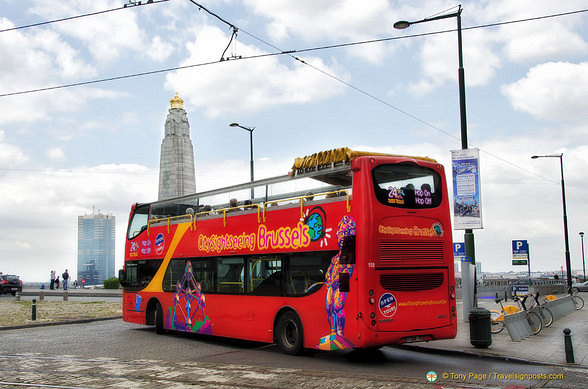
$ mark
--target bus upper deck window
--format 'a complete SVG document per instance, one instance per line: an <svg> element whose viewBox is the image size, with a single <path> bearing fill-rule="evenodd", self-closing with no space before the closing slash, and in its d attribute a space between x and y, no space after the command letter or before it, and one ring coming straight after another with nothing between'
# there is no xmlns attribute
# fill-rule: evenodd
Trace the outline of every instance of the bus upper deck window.
<svg viewBox="0 0 588 389"><path fill-rule="evenodd" d="M439 206L442 200L442 182L440 174L432 169L414 164L387 164L375 167L372 171L373 183L376 197L380 203L388 206L401 208L418 209L433 208Z"/></svg>

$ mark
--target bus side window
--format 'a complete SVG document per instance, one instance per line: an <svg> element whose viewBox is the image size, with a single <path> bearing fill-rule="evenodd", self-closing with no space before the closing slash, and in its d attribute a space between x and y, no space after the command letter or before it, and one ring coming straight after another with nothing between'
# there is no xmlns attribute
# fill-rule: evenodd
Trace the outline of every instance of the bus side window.
<svg viewBox="0 0 588 389"><path fill-rule="evenodd" d="M261 257L251 257L248 262L248 292L254 295L273 296L282 296L282 259L275 256L263 256Z"/></svg>
<svg viewBox="0 0 588 389"><path fill-rule="evenodd" d="M320 290L325 280L325 275L330 263L332 257L337 253L333 251L323 251L325 252L301 253L290 254L287 263L287 268L285 280L286 294L292 296L300 296L315 292Z"/></svg>
<svg viewBox="0 0 588 389"><path fill-rule="evenodd" d="M343 264L355 264L355 259L356 237L354 234L349 236L344 236L342 246L340 257L340 262Z"/></svg>
<svg viewBox="0 0 588 389"><path fill-rule="evenodd" d="M167 292L176 292L177 283L181 281L185 271L186 259L172 259L169 264L166 270L163 281L163 290Z"/></svg>
<svg viewBox="0 0 588 389"><path fill-rule="evenodd" d="M218 261L218 292L233 293L244 293L244 269L245 259L240 257L227 258L229 259L219 258Z"/></svg>

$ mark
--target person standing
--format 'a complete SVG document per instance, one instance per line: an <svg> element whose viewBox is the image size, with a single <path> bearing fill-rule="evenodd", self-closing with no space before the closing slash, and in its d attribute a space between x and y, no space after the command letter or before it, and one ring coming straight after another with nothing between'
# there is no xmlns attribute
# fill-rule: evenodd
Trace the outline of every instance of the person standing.
<svg viewBox="0 0 588 389"><path fill-rule="evenodd" d="M68 284L69 276L67 268L63 274L62 272L63 284L63 289L65 292L68 288Z"/></svg>
<svg viewBox="0 0 588 389"><path fill-rule="evenodd" d="M59 277L60 276L56 276L55 283L55 289L59 289L60 282Z"/></svg>
<svg viewBox="0 0 588 389"><path fill-rule="evenodd" d="M55 270L52 270L50 273L50 289L52 290L54 289L55 279Z"/></svg>

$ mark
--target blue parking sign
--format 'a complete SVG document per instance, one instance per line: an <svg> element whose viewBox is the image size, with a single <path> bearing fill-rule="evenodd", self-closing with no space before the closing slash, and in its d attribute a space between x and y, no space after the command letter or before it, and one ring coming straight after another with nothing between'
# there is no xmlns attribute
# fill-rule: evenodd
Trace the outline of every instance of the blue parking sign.
<svg viewBox="0 0 588 389"><path fill-rule="evenodd" d="M465 260L465 246L464 242L455 242L457 243L453 243L453 247L454 261L463 261L464 258Z"/></svg>
<svg viewBox="0 0 588 389"><path fill-rule="evenodd" d="M513 240L512 245L513 265L527 265L527 261L529 260L529 249L527 240Z"/></svg>

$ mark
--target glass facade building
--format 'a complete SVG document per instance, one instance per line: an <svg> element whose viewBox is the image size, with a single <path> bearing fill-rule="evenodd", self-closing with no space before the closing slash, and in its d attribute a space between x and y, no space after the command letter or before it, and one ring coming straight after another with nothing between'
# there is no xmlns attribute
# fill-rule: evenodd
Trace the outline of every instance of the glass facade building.
<svg viewBox="0 0 588 389"><path fill-rule="evenodd" d="M84 280L85 285L102 285L104 280L115 277L115 216L108 214L103 214L99 212L88 215L78 216L78 254L77 281L80 286Z"/></svg>

